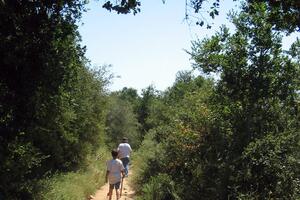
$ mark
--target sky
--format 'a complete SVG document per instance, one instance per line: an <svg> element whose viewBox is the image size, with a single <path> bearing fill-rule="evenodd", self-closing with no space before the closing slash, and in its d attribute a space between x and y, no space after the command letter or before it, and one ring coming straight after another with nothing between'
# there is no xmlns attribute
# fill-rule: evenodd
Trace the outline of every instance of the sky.
<svg viewBox="0 0 300 200"><path fill-rule="evenodd" d="M235 7L235 4L221 1L220 15L216 19L212 21L214 24L212 29L201 28L195 25L195 21L191 23L187 23L184 19L185 15L185 0L167 0L164 5L161 0L146 0L142 1L141 12L136 15L129 14L125 15L119 15L114 12L110 12L102 8L103 1L97 1L91 0L87 7L88 11L83 14L79 31L82 37L82 43L87 49L86 56L91 62L92 66L96 66L111 65L110 71L115 75L109 88L112 91L120 90L124 87L131 87L140 91L150 85L154 85L156 89L163 91L174 83L177 72L183 70L192 70L190 57L185 50L190 50L192 41L210 36L214 34L221 24L225 24L230 27L226 15L231 8ZM292 40L287 38L286 44L290 44ZM204 10L202 14L206 15Z"/></svg>

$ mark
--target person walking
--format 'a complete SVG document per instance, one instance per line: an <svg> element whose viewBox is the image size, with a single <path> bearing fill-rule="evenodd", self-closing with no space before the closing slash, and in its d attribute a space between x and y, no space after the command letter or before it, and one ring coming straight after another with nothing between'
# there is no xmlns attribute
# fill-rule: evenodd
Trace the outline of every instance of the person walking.
<svg viewBox="0 0 300 200"><path fill-rule="evenodd" d="M119 190L122 179L123 181L122 176L123 178L125 174L124 171L124 167L121 160L117 159L118 155L118 150L115 149L111 151L112 159L107 162L106 181L107 182L109 182L109 190L108 194L109 200L113 199L112 198L112 194L114 189L116 190L116 198L117 200L120 199L120 194Z"/></svg>
<svg viewBox="0 0 300 200"><path fill-rule="evenodd" d="M125 169L125 177L128 177L129 164L130 160L130 155L132 151L130 144L128 142L128 138L124 137L123 137L122 141L119 145L117 151L118 149L118 156L121 160Z"/></svg>

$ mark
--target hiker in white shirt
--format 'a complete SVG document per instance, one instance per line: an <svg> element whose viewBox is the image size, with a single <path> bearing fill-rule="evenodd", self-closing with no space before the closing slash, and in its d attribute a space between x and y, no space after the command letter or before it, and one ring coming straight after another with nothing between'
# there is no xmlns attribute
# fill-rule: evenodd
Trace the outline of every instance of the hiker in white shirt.
<svg viewBox="0 0 300 200"><path fill-rule="evenodd" d="M124 177L124 168L122 163L121 160L117 159L118 153L118 152L115 148L111 153L113 158L107 162L106 183L108 180L109 184L109 193L108 191L109 200L113 199L112 198L113 189L114 189L116 190L116 194L117 200L120 199L120 195L119 190L121 182L122 176Z"/></svg>
<svg viewBox="0 0 300 200"><path fill-rule="evenodd" d="M122 141L123 142L119 144L118 149L118 156L121 160L125 169L125 176L128 177L129 164L130 160L130 154L132 150L130 145L128 144L128 140L125 136Z"/></svg>

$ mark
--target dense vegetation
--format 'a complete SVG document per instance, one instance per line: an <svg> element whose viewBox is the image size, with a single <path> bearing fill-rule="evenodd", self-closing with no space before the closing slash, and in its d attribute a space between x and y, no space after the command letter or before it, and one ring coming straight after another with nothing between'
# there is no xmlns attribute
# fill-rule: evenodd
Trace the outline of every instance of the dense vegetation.
<svg viewBox="0 0 300 200"><path fill-rule="evenodd" d="M0 67L0 199L83 199L102 183L104 169L98 164L107 159L107 148L115 147L123 136L127 136L134 149L138 149L134 159L136 176L135 181L141 199L188 199L297 199L300 195L300 126L299 121L300 93L300 40L296 40L288 51L282 49L282 34L299 29L299 4L295 1L262 1L258 4L253 1L246 1L243 5L241 13L233 13L229 16L236 29L232 31L223 26L213 37L193 42L192 49L189 53L194 61L193 69L201 72L202 76L195 76L192 70L179 72L173 85L165 91L157 91L154 86L146 87L139 96L135 89L129 88L110 93L105 89L111 78L105 67L92 68L84 56L85 50L80 44L80 37L76 25L84 9L85 1L60 0L55 2L51 1L0 1ZM121 1L115 5L105 0L104 8L122 13L139 12L140 1ZM203 1L191 1L196 13L201 8ZM219 4L219 0L213 1L212 12L217 15Z"/></svg>
<svg viewBox="0 0 300 200"><path fill-rule="evenodd" d="M194 62L194 69L199 70L204 74L213 74L219 78L214 81L200 77L193 77L188 73L181 73L172 87L163 93L160 103L155 104L156 109L150 113L149 118L155 116L156 122L154 128L149 130L139 151L138 162L142 164L137 169L138 174L136 178L137 185L145 185L141 189L141 199L269 199L298 199L300 194L299 157L300 148L299 105L299 81L300 65L299 56L300 40L296 41L287 52L282 50L282 33L273 29L273 25L266 20L271 13L267 12L266 4L261 3L252 5L256 12L249 13L231 14L231 20L237 29L233 32L224 27L212 37L194 42L190 54Z"/></svg>
<svg viewBox="0 0 300 200"><path fill-rule="evenodd" d="M89 69L89 65L84 56L84 50L79 44L80 39L77 29L76 22L79 18L83 8L83 1L0 1L0 29L0 64L1 68L0 79L0 132L0 195L7 199L31 199L38 187L37 183L40 179L57 172L76 170L85 165L87 157L99 148L104 142L104 131L106 102L105 91L107 80L103 70Z"/></svg>

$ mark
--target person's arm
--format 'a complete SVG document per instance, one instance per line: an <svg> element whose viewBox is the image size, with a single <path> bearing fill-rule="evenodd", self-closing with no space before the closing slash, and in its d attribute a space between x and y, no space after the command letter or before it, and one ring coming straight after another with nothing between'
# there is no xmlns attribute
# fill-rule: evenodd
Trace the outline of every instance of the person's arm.
<svg viewBox="0 0 300 200"><path fill-rule="evenodd" d="M109 182L108 181L108 178L109 172L107 169L105 179L105 183Z"/></svg>
<svg viewBox="0 0 300 200"><path fill-rule="evenodd" d="M130 152L132 152L132 149L130 145L129 146Z"/></svg>
<svg viewBox="0 0 300 200"><path fill-rule="evenodd" d="M125 176L125 169L122 163L120 163L120 166L122 178L126 177Z"/></svg>
<svg viewBox="0 0 300 200"><path fill-rule="evenodd" d="M122 177L123 179L125 176L125 171L123 170L121 171Z"/></svg>
<svg viewBox="0 0 300 200"><path fill-rule="evenodd" d="M117 149L118 153L117 159L118 158L119 160L120 156L120 144Z"/></svg>
<svg viewBox="0 0 300 200"><path fill-rule="evenodd" d="M110 164L108 160L106 163L106 167L107 171L106 169L105 182L107 183L108 182L108 178L110 166Z"/></svg>

